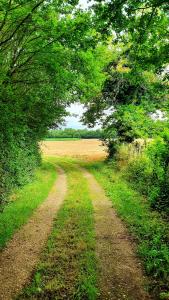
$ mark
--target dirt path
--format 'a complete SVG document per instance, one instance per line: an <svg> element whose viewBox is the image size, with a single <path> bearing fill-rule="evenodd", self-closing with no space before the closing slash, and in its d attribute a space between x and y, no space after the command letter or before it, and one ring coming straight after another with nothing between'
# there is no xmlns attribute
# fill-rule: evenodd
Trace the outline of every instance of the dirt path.
<svg viewBox="0 0 169 300"><path fill-rule="evenodd" d="M116 215L111 203L105 195L105 193L91 174L87 171L83 169L83 173L88 180L94 207L95 213L96 241L96 248L98 260L100 267L99 287L101 292L99 299L106 300L120 300L124 299L131 300L140 300L151 299L149 295L144 290L143 286L145 278L142 273L141 268L134 253L134 250L131 242L131 238L126 229L120 220Z"/></svg>
<svg viewBox="0 0 169 300"><path fill-rule="evenodd" d="M29 279L31 273L35 267L38 261L39 256L48 237L50 233L54 217L64 199L66 192L66 176L62 169L58 169L58 178L47 199L35 212L27 224L22 227L14 236L0 256L0 300L9 300L14 298L18 294L25 284Z"/></svg>

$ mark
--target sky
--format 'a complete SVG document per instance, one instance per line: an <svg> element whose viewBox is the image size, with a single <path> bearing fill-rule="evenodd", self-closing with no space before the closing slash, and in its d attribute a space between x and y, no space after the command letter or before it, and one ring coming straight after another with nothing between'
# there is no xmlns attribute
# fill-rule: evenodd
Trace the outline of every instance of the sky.
<svg viewBox="0 0 169 300"><path fill-rule="evenodd" d="M66 110L72 115L65 118L65 124L64 128L67 127L65 128L82 129L87 127L83 125L80 121L80 119L84 111L83 105L76 103L77 104L73 104ZM77 116L74 116L75 115Z"/></svg>
<svg viewBox="0 0 169 300"><path fill-rule="evenodd" d="M63 128L67 128L80 129L88 128L88 127L83 125L80 121L80 119L83 114L84 110L84 106L82 104L74 103L76 104L72 104L67 110L71 115L65 118L65 126L64 124ZM98 125L91 129L96 129L100 128L100 126Z"/></svg>
<svg viewBox="0 0 169 300"><path fill-rule="evenodd" d="M80 6L84 9L86 9L89 5L87 0L79 0L79 2ZM92 1L91 0L91 2L92 2Z"/></svg>

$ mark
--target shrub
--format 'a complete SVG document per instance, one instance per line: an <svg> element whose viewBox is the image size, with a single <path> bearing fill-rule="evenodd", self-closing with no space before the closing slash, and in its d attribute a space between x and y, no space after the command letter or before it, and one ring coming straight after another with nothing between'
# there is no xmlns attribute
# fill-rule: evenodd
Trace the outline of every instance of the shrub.
<svg viewBox="0 0 169 300"><path fill-rule="evenodd" d="M7 143L1 152L1 158L0 173L1 177L0 186L0 206L2 211L5 204L8 200L8 197L12 189L17 187L22 186L29 181L30 181L34 173L35 168L40 164L40 155L38 145L35 141L31 140L21 139L13 139Z"/></svg>
<svg viewBox="0 0 169 300"><path fill-rule="evenodd" d="M135 160L130 161L127 167L127 171L126 175L128 179L131 183L134 183L136 187L141 193L146 194L149 190L151 186L151 179L153 171L153 167L152 163L150 159L144 155L138 156L140 157L133 159Z"/></svg>
<svg viewBox="0 0 169 300"><path fill-rule="evenodd" d="M169 181L168 177L169 173L169 166L168 162L169 150L167 141L161 138L157 138L149 144L142 154L133 160L129 162L128 166L127 166L125 175L130 182L142 193L147 196L149 200L152 207L161 210L169 211Z"/></svg>

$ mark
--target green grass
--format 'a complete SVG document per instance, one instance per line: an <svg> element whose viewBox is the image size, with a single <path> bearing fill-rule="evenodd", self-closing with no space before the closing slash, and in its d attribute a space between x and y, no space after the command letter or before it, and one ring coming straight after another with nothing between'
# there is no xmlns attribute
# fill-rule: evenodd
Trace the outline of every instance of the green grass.
<svg viewBox="0 0 169 300"><path fill-rule="evenodd" d="M88 166L89 170L93 173L100 184L102 185L111 201L119 216L125 221L128 226L129 231L133 234L136 239L138 247L138 254L142 259L147 274L150 275L151 281L150 288L155 295L157 295L158 299L168 299L169 277L169 246L168 248L169 235L168 226L157 212L151 210L147 201L143 197L130 187L128 183L124 181L120 173L114 172L112 165L108 165L104 163L93 163Z"/></svg>
<svg viewBox="0 0 169 300"><path fill-rule="evenodd" d="M93 209L88 189L87 181L74 163L73 160L59 159L59 163L66 171L68 179L68 193L63 205L60 210L54 223L53 230L47 244L46 248L43 253L37 270L33 277L32 282L23 292L19 299L86 299L93 300L97 298L96 278L97 278L95 251L95 237L94 230ZM57 161L54 157L51 161Z"/></svg>
<svg viewBox="0 0 169 300"><path fill-rule="evenodd" d="M80 140L80 138L45 138L44 141L76 141Z"/></svg>
<svg viewBox="0 0 169 300"><path fill-rule="evenodd" d="M53 164L46 161L42 165L37 171L34 178L32 182L28 184L19 190L14 194L10 203L6 206L4 210L0 215L0 249L2 249L6 244L8 240L12 237L16 230L17 230L24 224L25 224L39 204L43 202L46 198L56 178L56 169Z"/></svg>

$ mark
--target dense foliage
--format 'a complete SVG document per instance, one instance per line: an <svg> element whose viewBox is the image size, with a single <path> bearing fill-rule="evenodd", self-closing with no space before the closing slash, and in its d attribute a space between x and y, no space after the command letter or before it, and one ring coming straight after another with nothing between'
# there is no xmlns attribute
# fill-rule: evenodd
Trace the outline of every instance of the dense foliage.
<svg viewBox="0 0 169 300"><path fill-rule="evenodd" d="M128 0L122 1L115 0L107 1L102 1L96 0L93 6L95 13L95 22L97 29L108 42L108 46L112 53L111 60L105 69L107 73L107 77L102 88L102 92L90 101L87 105L87 111L83 120L92 126L99 119L105 129L105 140L112 146L112 139L114 138L115 143L123 141L129 142L136 138L148 135L152 136L154 132L152 122L149 114L159 109L166 114L168 110L169 101L168 70L168 37L168 27L169 23L168 12L168 1L145 0L141 1ZM136 127L142 127L141 130L135 130ZM149 128L152 127L153 133ZM144 121L140 121L143 117ZM111 142L109 139L111 135Z"/></svg>
<svg viewBox="0 0 169 300"><path fill-rule="evenodd" d="M107 78L104 83L101 94L94 98L88 103L86 105L87 109L83 118L84 122L92 126L99 121L101 123L105 133L105 142L112 147L117 147L120 142L130 142L136 138L152 137L160 132L163 125L166 129L166 122L160 123L160 121L155 122L151 116L152 114L160 110L162 115L161 120L166 120L168 114L169 102L169 89L168 82L166 78L166 73L162 71L161 75L157 74L151 70L146 71L138 66L139 70L136 70L136 66L126 57L125 50L123 45L118 44L118 48L121 47L118 55L114 55L114 51L116 51L117 47L112 47L112 62L106 67L107 74Z"/></svg>
<svg viewBox="0 0 169 300"><path fill-rule="evenodd" d="M159 70L164 64L168 63L168 43L169 45L168 36L168 13L169 5L168 0L141 0L137 1L133 0L116 0L104 1L96 0L94 5L96 25L98 30L105 36L109 36L112 32L115 32L115 37L114 42L119 41L129 46L126 49L126 54L133 63L142 68L148 70L152 68L155 70Z"/></svg>
<svg viewBox="0 0 169 300"><path fill-rule="evenodd" d="M97 59L102 57L103 47L97 47L98 34L93 27L91 16L89 12L83 12L76 7L77 1L66 1L64 2L56 0L51 1L37 0L30 1L22 0L17 0L11 1L1 0L0 5L0 66L1 70L0 79L0 109L1 113L0 128L0 203L4 202L6 198L6 194L12 187L20 185L27 181L32 176L34 168L40 163L40 158L38 148L38 141L44 137L48 128L61 122L66 113L65 107L72 101L93 97L99 90L105 77L104 73L100 72L104 63L102 59Z"/></svg>
<svg viewBox="0 0 169 300"><path fill-rule="evenodd" d="M169 179L168 181L169 175L169 144L168 146L169 141L161 138L157 138L152 140L140 155L131 160L127 166L125 174L125 178L127 178L134 187L144 195L146 195L150 203L151 207L161 211L169 212Z"/></svg>
<svg viewBox="0 0 169 300"><path fill-rule="evenodd" d="M70 138L74 138L91 139L97 139L102 138L102 131L98 129L96 130L79 129L65 128L66 129L61 129L55 130L57 129L49 130L46 136L46 138L54 138L59 139Z"/></svg>
<svg viewBox="0 0 169 300"><path fill-rule="evenodd" d="M93 6L95 13L95 21L97 29L101 33L103 38L108 39L109 48L112 52L111 60L105 69L107 73L107 77L102 88L102 92L85 104L87 109L83 119L85 124L92 126L98 122L103 126L103 139L108 148L110 158L117 154L121 144L127 144L131 143L136 139L158 139L153 146L149 146L145 154L145 157L141 156L139 161L131 162L129 173L130 180L134 182L138 186L140 191L148 195L153 207L161 209L168 209L168 168L169 146L168 142L169 128L168 116L169 108L168 59L168 37L167 39L169 21L168 14L168 1L158 1L154 0L140 1L128 0L122 1L113 0L109 1L96 1ZM160 118L157 116L160 111Z"/></svg>

